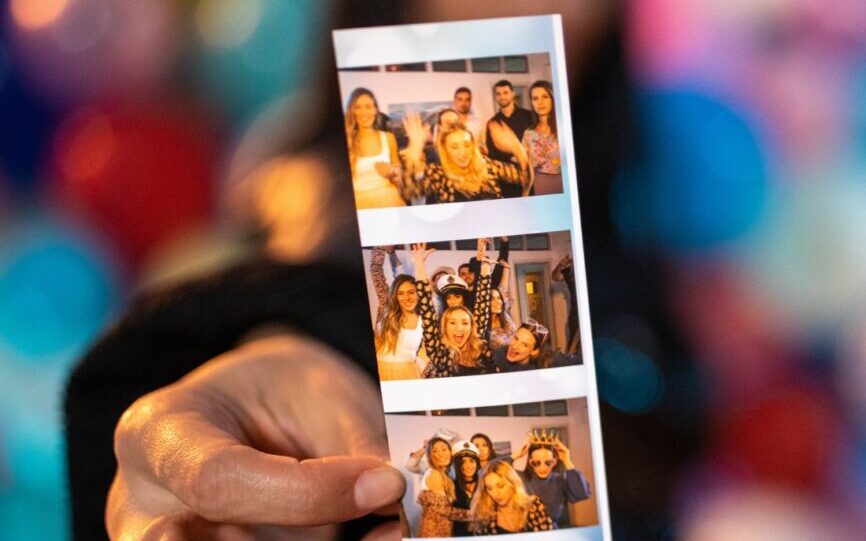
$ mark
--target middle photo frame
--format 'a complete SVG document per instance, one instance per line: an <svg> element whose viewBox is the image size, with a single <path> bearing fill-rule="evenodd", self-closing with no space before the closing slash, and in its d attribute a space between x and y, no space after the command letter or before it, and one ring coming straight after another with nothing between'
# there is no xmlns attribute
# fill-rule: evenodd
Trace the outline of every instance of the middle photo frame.
<svg viewBox="0 0 866 541"><path fill-rule="evenodd" d="M437 390L449 379L450 408L459 406L460 389L485 378L484 388L502 390L490 393L489 402L498 403L504 399L533 400L532 393L543 393L547 399L563 381L562 396L575 396L574 381L581 381L582 362L572 255L573 249L570 231L550 232L385 246L364 247L363 253L378 369L386 411L414 410L425 395L432 394L431 403L445 399ZM471 391L473 405L486 401L477 391Z"/></svg>

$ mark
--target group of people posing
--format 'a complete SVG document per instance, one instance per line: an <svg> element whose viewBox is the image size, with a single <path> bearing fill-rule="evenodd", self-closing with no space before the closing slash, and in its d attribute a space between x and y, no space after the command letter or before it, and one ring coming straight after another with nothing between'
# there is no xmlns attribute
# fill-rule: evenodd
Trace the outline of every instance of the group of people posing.
<svg viewBox="0 0 866 541"><path fill-rule="evenodd" d="M547 347L550 333L547 327L529 317L517 324L510 313L508 238L501 238L498 260L492 260L486 256L489 239L478 239L476 256L460 266L458 272L449 267L439 267L429 277L425 262L433 251L423 243L412 245L412 262L401 262L393 247L377 247L372 250L370 272L378 302L375 325L375 342L380 379L384 381L511 372L576 364L580 362L579 354L553 352ZM389 287L383 268L385 258L390 258L395 277Z"/></svg>
<svg viewBox="0 0 866 541"><path fill-rule="evenodd" d="M425 124L417 113L408 113L402 121L408 141L404 148L398 149L397 137L388 128L372 90L358 87L350 94L345 115L345 125L356 205L358 209L455 202L562 193L561 163L552 83L540 79L529 87L531 111L518 106L512 83L502 79L494 85L494 97L499 111L483 125L471 112L472 94L468 87L459 87L453 95L453 107L439 110L434 124Z"/></svg>
<svg viewBox="0 0 866 541"><path fill-rule="evenodd" d="M421 448L410 454L405 468L420 475L420 492L416 500L422 510L417 537L444 537L541 531L572 526L567 505L588 499L591 493L588 481L572 462L570 451L554 432L532 431L517 453L497 456L490 437L482 433L475 434L468 440L449 438L449 434L438 434L425 442ZM525 456L526 462L525 470L519 471L512 464Z"/></svg>

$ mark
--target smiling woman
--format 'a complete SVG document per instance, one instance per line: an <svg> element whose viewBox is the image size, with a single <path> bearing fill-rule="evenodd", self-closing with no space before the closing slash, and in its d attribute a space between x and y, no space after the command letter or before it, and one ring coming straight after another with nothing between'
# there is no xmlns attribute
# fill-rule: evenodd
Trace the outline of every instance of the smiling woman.
<svg viewBox="0 0 866 541"><path fill-rule="evenodd" d="M345 125L356 205L358 209L404 206L405 200L399 187L401 172L396 139L392 133L376 129L375 125L379 114L378 104L374 95L369 89L359 87L354 90L349 98L345 118Z"/></svg>

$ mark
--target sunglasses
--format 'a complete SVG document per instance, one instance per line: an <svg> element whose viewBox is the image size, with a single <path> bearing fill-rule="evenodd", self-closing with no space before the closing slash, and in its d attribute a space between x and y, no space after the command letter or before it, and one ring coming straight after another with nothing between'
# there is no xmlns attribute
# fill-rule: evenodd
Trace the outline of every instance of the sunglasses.
<svg viewBox="0 0 866 541"><path fill-rule="evenodd" d="M556 460L554 459L547 459L543 461L539 460L530 460L530 465L533 467L538 467L543 464L548 467L552 467L556 464Z"/></svg>
<svg viewBox="0 0 866 541"><path fill-rule="evenodd" d="M532 332L538 336L541 342L545 340L549 333L548 328L531 318L527 318L522 324L530 328L531 328Z"/></svg>

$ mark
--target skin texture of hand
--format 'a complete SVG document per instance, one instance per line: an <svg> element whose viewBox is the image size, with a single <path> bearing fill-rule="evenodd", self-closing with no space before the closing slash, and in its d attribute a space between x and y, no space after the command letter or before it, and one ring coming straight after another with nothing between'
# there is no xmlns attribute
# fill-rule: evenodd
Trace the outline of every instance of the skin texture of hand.
<svg viewBox="0 0 866 541"><path fill-rule="evenodd" d="M373 512L392 511L406 487L402 476L385 462L387 451L381 401L371 381L350 362L318 342L296 336L279 336L251 342L212 360L174 384L138 399L123 415L114 434L118 468L105 511L107 528L112 541L137 541L333 539L337 532L335 524ZM396 521L372 531L364 541L401 538Z"/></svg>

